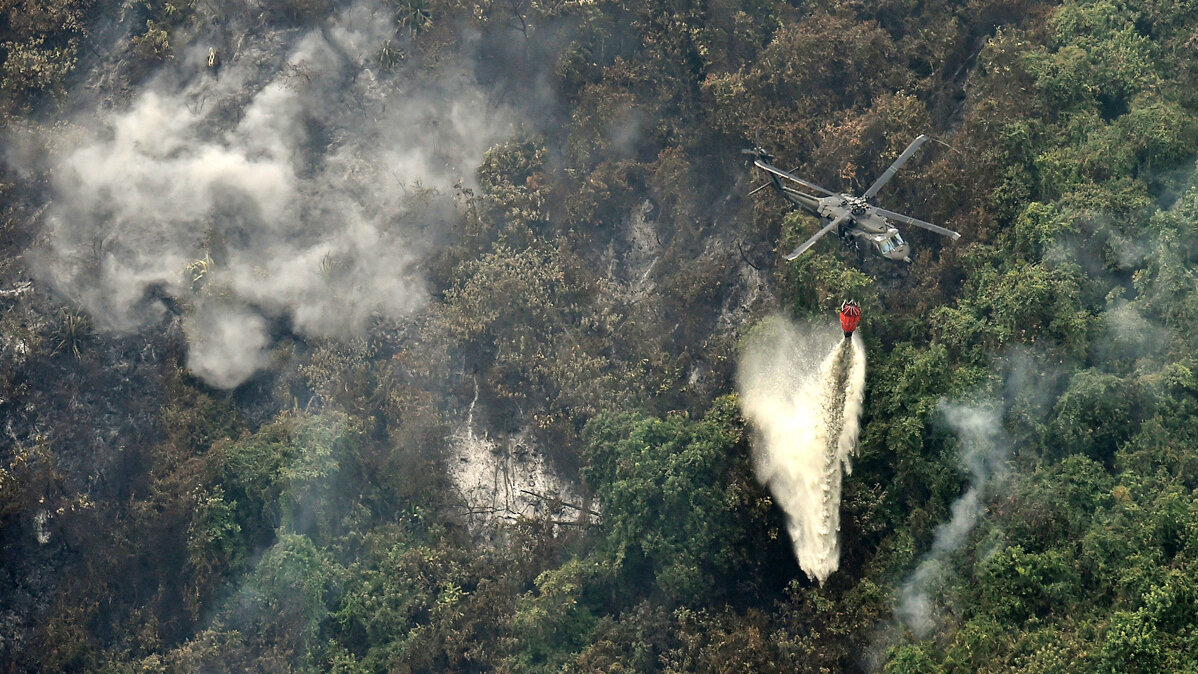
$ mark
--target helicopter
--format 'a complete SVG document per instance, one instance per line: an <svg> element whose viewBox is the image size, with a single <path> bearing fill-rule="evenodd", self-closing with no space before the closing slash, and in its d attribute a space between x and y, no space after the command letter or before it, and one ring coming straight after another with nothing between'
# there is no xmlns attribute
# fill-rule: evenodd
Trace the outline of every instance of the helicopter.
<svg viewBox="0 0 1198 674"><path fill-rule="evenodd" d="M960 237L959 233L928 222L873 205L869 202L890 180L926 141L931 140L946 145L941 141L922 134L917 137L884 173L860 196L833 192L773 166L774 156L760 147L741 151L754 157L754 165L769 174L770 182L760 186L749 193L750 196L770 185L784 198L794 206L827 222L819 231L784 258L792 262L809 249L823 236L834 230L844 243L863 253L867 252L892 261L910 263L909 246L891 221L926 229L956 241ZM825 196L816 196L786 184L784 180Z"/></svg>

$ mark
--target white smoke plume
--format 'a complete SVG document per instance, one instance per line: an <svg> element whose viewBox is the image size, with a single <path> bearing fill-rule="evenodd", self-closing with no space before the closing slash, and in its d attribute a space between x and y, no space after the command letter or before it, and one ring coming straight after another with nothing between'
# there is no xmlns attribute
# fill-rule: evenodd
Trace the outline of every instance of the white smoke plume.
<svg viewBox="0 0 1198 674"><path fill-rule="evenodd" d="M189 347L188 367L212 385L229 389L269 363L270 323L281 318L302 335L338 337L360 332L372 317L402 317L426 300L420 262L458 216L452 198L456 183L469 182L486 148L512 131L510 112L496 108L462 63L412 68L387 78L379 51L396 36L391 11L366 1L344 8L311 31L263 33L242 38L216 71L206 68L207 46L200 40L120 109L81 116L66 139L50 142L54 199L44 218L42 245L31 253L35 273L88 312L103 329L129 331L160 319L166 296L182 308Z"/></svg>
<svg viewBox="0 0 1198 674"><path fill-rule="evenodd" d="M865 351L858 337L844 341L839 331L818 329L802 330L782 317L767 318L747 339L738 364L738 384L743 412L756 430L754 441L757 480L768 487L788 519L788 528L799 564L808 577L823 583L839 566L840 497L843 474L851 472L850 457L856 448L865 382Z"/></svg>
<svg viewBox="0 0 1198 674"><path fill-rule="evenodd" d="M969 488L952 504L950 520L936 528L931 549L901 588L900 599L895 611L896 616L919 640L928 637L936 627L935 608L932 595L936 590L951 555L966 543L984 509L982 498L986 487L991 481L1005 475L1009 443L1002 428L1000 411L996 408L944 403L939 408L944 420L957 435L961 467L970 474Z"/></svg>

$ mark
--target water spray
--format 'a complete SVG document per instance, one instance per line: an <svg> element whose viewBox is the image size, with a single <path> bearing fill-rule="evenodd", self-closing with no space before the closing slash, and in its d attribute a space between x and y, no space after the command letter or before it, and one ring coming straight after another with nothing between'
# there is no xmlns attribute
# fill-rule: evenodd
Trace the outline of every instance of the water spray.
<svg viewBox="0 0 1198 674"><path fill-rule="evenodd" d="M784 510L796 557L807 576L821 583L839 567L839 509L843 474L851 472L850 458L857 444L865 381L865 353L863 344L853 334L861 317L860 307L854 302L843 303L840 315L843 340L827 329L801 328L781 317L769 318L749 335L738 366L738 381L743 412L755 429L754 454L757 479L769 488L779 506Z"/></svg>

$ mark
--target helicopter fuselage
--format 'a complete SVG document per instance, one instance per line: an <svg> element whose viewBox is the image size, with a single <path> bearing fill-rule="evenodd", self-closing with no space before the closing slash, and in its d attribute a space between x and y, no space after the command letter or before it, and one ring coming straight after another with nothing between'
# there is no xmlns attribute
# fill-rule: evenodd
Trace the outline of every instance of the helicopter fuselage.
<svg viewBox="0 0 1198 674"><path fill-rule="evenodd" d="M860 250L897 262L910 262L909 254L910 248L893 225L862 198L846 194L840 194L819 198L779 185L790 202L812 215L831 221L848 214L848 218L838 228L837 235L844 241L855 246Z"/></svg>
<svg viewBox="0 0 1198 674"><path fill-rule="evenodd" d="M959 233L923 220L873 205L869 203L924 142L931 140L947 145L941 141L922 134L909 144L907 148L875 182L860 196L834 192L776 167L772 163L774 156L760 147L741 151L754 156L753 165L769 174L770 182L760 186L748 194L754 194L770 184L792 205L821 219L826 224L784 258L792 262L809 249L822 237L834 231L844 243L851 245L863 254L869 254L897 262L910 263L910 248L891 221L924 229L954 240L961 238ZM812 193L828 195L820 197Z"/></svg>

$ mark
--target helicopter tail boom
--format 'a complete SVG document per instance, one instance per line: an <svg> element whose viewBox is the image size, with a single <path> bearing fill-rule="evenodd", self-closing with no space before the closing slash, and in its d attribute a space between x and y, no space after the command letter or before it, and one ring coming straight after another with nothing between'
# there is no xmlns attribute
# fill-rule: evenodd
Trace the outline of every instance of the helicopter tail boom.
<svg viewBox="0 0 1198 674"><path fill-rule="evenodd" d="M761 158L754 159L754 165L763 170L775 176L786 179L812 190L828 195L835 195L836 193L810 182L797 177L790 173L779 169Z"/></svg>

